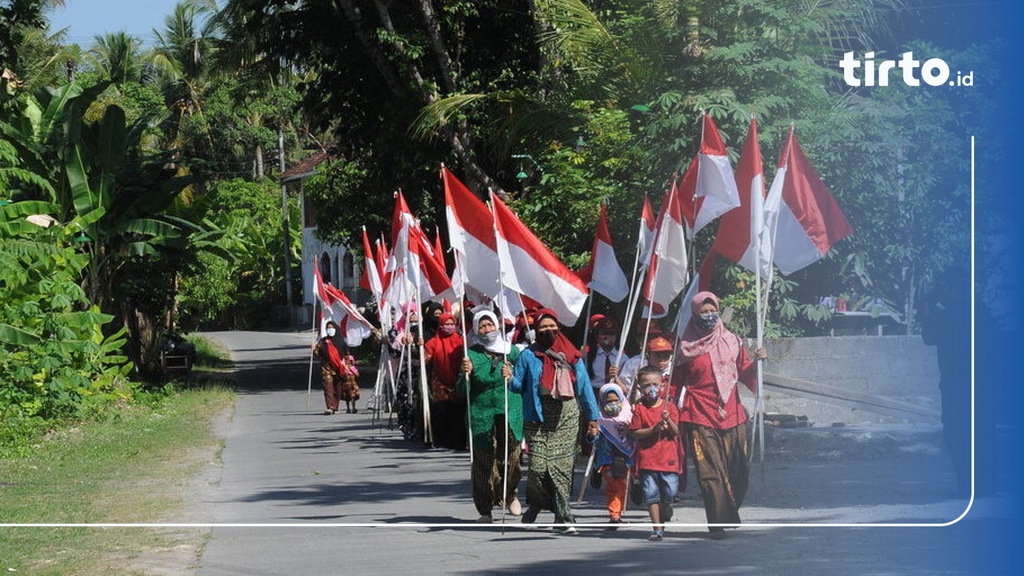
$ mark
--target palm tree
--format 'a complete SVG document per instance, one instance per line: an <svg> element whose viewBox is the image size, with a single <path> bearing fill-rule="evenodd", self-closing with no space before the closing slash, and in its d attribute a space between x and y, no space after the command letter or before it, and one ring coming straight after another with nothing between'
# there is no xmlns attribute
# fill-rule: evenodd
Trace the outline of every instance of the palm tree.
<svg viewBox="0 0 1024 576"><path fill-rule="evenodd" d="M143 63L140 50L141 41L125 32L115 32L96 37L94 46L89 52L89 56L102 81L110 82L111 84L118 85L133 81L141 81L143 73Z"/></svg>
<svg viewBox="0 0 1024 576"><path fill-rule="evenodd" d="M216 24L212 17L217 6L214 0L187 0L176 5L172 13L164 19L164 30L154 30L156 42L151 58L160 78L165 100L171 111L170 148L181 148L187 140L183 125L187 118L203 113L203 97L208 89L211 72Z"/></svg>

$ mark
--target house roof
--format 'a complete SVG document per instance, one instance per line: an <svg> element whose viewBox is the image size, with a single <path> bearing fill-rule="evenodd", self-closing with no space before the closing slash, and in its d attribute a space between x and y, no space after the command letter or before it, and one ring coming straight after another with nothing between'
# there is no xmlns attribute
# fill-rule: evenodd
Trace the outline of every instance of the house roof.
<svg viewBox="0 0 1024 576"><path fill-rule="evenodd" d="M324 162L334 157L333 151L328 150L318 152L300 161L284 171L279 177L279 182L283 184L307 178L315 173L318 166Z"/></svg>

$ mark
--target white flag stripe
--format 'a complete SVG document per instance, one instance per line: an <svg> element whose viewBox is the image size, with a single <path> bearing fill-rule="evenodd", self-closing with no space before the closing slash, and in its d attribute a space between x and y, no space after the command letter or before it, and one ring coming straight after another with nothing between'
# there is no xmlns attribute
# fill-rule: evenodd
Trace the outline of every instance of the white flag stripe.
<svg viewBox="0 0 1024 576"><path fill-rule="evenodd" d="M739 195L728 156L723 156L700 153L695 197L704 197L699 210L695 215L694 230L694 235L706 225L726 212L740 205Z"/></svg>
<svg viewBox="0 0 1024 576"><path fill-rule="evenodd" d="M592 273L592 279L589 285L591 289L603 295L613 302L621 302L629 293L629 283L624 273L618 264L613 247L603 241L595 242L594 266Z"/></svg>

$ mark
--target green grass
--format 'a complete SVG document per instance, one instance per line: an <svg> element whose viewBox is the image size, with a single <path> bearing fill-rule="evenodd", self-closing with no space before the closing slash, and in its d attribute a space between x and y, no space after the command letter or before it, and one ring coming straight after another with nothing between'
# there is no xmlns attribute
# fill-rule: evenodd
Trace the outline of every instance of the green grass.
<svg viewBox="0 0 1024 576"><path fill-rule="evenodd" d="M196 362L192 370L201 371L221 371L231 368L232 364L228 350L220 344L214 341L198 335L188 335L185 340L195 346L196 352Z"/></svg>
<svg viewBox="0 0 1024 576"><path fill-rule="evenodd" d="M173 523L204 522L188 499L207 482L201 476L218 457L223 442L215 434L214 423L234 402L234 391L224 383L208 383L153 396L147 401L123 408L107 420L52 432L25 457L0 460L0 524L133 523ZM31 527L0 527L0 572L40 575L178 573L194 562L206 533L198 529L153 528Z"/></svg>

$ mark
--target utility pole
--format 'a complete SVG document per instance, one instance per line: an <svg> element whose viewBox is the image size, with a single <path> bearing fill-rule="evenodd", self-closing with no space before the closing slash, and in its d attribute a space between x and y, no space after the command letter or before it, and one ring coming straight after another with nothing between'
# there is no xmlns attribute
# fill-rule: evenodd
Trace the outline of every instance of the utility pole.
<svg viewBox="0 0 1024 576"><path fill-rule="evenodd" d="M289 217L287 201L287 189L286 184L282 181L281 185L282 205L282 222L284 262L284 274L285 282L286 304L289 308L289 323L291 314L290 308L293 302L292 289L290 248ZM285 160L283 127L279 125L278 134L278 142L279 164L280 174L283 174L285 170Z"/></svg>

